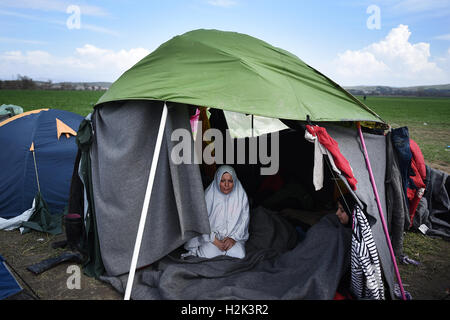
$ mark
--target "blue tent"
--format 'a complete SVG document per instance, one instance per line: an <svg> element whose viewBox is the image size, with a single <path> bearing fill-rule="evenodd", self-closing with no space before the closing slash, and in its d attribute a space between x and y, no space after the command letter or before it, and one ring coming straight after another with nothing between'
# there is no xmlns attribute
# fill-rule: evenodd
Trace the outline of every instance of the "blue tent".
<svg viewBox="0 0 450 320"><path fill-rule="evenodd" d="M39 189L48 206L49 210L53 215L62 213L68 201L70 185L77 151L75 136L83 117L71 112L53 109L40 109L19 114L0 123L0 217L6 219L17 216L32 206L33 200Z"/></svg>
<svg viewBox="0 0 450 320"><path fill-rule="evenodd" d="M7 298L21 291L23 289L22 288L6 265L3 257L0 254L0 300L6 299Z"/></svg>

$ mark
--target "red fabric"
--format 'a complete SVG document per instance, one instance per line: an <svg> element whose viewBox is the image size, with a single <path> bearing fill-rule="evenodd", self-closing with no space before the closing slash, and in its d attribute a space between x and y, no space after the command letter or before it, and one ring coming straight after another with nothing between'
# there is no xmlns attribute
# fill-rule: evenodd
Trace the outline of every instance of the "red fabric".
<svg viewBox="0 0 450 320"><path fill-rule="evenodd" d="M346 178L350 186L354 190L356 190L357 181L353 174L352 170L347 160L341 153L339 149L338 144L327 132L325 128L317 126L306 125L306 127L309 133L313 135L318 137L319 142L331 153L336 166L343 174Z"/></svg>
<svg viewBox="0 0 450 320"><path fill-rule="evenodd" d="M71 214L67 214L66 217L66 218L71 219L76 219L81 218L81 215L79 214L69 213Z"/></svg>
<svg viewBox="0 0 450 320"><path fill-rule="evenodd" d="M346 300L346 297L338 292L337 291L333 299L334 300Z"/></svg>
<svg viewBox="0 0 450 320"><path fill-rule="evenodd" d="M416 210L421 199L421 197L420 197L416 194L412 200L410 202L410 208L409 212L410 216L410 228L413 224L413 220L416 212Z"/></svg>
<svg viewBox="0 0 450 320"><path fill-rule="evenodd" d="M337 291L336 291L335 295L333 299L334 300L353 300L353 299L350 295L350 294L343 293L343 294Z"/></svg>
<svg viewBox="0 0 450 320"><path fill-rule="evenodd" d="M426 167L423 155L420 148L416 142L412 139L410 139L410 148L412 155L411 164L411 168L415 175L410 177L417 189L407 188L407 196L409 200L410 227L412 226L414 217L419 203L422 196L418 194L418 189L424 188L426 187L425 183L426 175Z"/></svg>
<svg viewBox="0 0 450 320"><path fill-rule="evenodd" d="M416 167L417 171L422 179L425 180L426 176L426 167L424 158L420 148L416 142L412 139L410 139L410 147L412 155L412 160L414 163Z"/></svg>
<svg viewBox="0 0 450 320"><path fill-rule="evenodd" d="M410 176L411 179L414 183L417 188L425 188L425 182L424 184L425 177L423 177L421 176L416 164L414 160L414 158L412 158L411 164L411 168L415 174L414 176Z"/></svg>

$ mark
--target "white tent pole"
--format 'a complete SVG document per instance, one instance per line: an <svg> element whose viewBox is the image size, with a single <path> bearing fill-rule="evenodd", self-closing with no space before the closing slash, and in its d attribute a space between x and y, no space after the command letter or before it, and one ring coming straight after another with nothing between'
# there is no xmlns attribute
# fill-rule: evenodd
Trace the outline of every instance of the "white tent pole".
<svg viewBox="0 0 450 320"><path fill-rule="evenodd" d="M125 292L124 300L129 300L130 298L133 283L141 244L148 210L157 166L158 161L167 117L167 107L165 102L164 104L160 124L155 147L150 171L145 195L138 230L132 258L131 265Z"/></svg>

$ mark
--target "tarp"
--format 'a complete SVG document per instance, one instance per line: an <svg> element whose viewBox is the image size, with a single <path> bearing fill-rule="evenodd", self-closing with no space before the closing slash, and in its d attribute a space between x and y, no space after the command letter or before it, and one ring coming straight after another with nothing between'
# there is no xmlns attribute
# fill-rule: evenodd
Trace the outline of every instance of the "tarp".
<svg viewBox="0 0 450 320"><path fill-rule="evenodd" d="M34 209L32 214L28 220L22 223L23 233L26 233L32 230L49 233L54 235L62 233L62 215L55 214L53 215L49 212L48 205L42 197L42 195L38 192L33 202L34 206Z"/></svg>
<svg viewBox="0 0 450 320"><path fill-rule="evenodd" d="M62 133L58 140L57 119L75 131L77 130L83 117L77 114L67 111L52 109L41 109L19 114L0 123L0 217L6 219L14 217L31 208L33 200L38 191L36 172L39 178L40 191L47 204L51 214L62 214L68 199L70 184L77 148L74 136ZM29 150L33 144L34 152Z"/></svg>
<svg viewBox="0 0 450 320"><path fill-rule="evenodd" d="M198 106L208 107L274 118L298 120L306 120L308 115L312 121L370 121L385 123L379 116L337 84L292 54L258 39L241 33L202 29L189 32L175 37L163 44L124 73L98 101L97 105L112 101L135 100L155 100L176 102Z"/></svg>
<svg viewBox="0 0 450 320"><path fill-rule="evenodd" d="M15 105L8 104L2 104L0 107L0 121L2 121L8 118L12 117L21 113L23 113L23 108L19 106Z"/></svg>
<svg viewBox="0 0 450 320"><path fill-rule="evenodd" d="M22 288L6 265L4 258L0 255L0 300L6 299L7 298L23 290L22 289Z"/></svg>

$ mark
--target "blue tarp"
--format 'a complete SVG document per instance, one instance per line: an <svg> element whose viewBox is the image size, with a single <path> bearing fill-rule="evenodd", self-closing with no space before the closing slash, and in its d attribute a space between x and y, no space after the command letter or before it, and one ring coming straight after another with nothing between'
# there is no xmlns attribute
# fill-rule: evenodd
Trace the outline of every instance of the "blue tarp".
<svg viewBox="0 0 450 320"><path fill-rule="evenodd" d="M10 271L6 266L4 258L0 255L0 300L6 299L16 293L21 292L22 288Z"/></svg>
<svg viewBox="0 0 450 320"><path fill-rule="evenodd" d="M47 203L51 214L61 214L67 204L75 159L77 151L75 136L62 134L58 140L56 121L58 119L76 132L84 117L71 112L53 109L49 109L34 113L24 113L12 118L7 119L8 123L0 122L0 217L6 219L19 215L32 206L32 202L38 190L33 153L29 149L34 142L36 164L42 196Z"/></svg>

